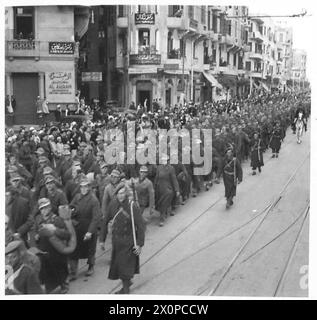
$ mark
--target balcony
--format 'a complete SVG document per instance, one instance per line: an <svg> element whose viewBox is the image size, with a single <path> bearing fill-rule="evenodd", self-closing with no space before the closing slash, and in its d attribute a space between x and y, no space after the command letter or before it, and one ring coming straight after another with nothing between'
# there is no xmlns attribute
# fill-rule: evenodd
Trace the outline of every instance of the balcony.
<svg viewBox="0 0 317 320"><path fill-rule="evenodd" d="M251 50L250 46L245 44L242 46L243 51L246 52L250 52Z"/></svg>
<svg viewBox="0 0 317 320"><path fill-rule="evenodd" d="M263 42L264 39L262 34L258 31L254 31L256 32L249 32L249 39L252 40L260 42Z"/></svg>
<svg viewBox="0 0 317 320"><path fill-rule="evenodd" d="M167 54L167 58L170 59L179 59L181 58L180 49L174 49L170 50Z"/></svg>
<svg viewBox="0 0 317 320"><path fill-rule="evenodd" d="M6 56L11 57L36 57L40 56L40 43L39 41L29 40L9 40L11 41L6 41Z"/></svg>
<svg viewBox="0 0 317 320"><path fill-rule="evenodd" d="M235 42L232 36L227 34L227 35L224 36L224 42L226 45L231 47L235 45Z"/></svg>
<svg viewBox="0 0 317 320"><path fill-rule="evenodd" d="M6 57L13 58L19 57L23 58L32 57L41 57L62 56L66 57L79 58L78 43L70 42L55 42L47 41L25 40L6 40Z"/></svg>
<svg viewBox="0 0 317 320"><path fill-rule="evenodd" d="M255 70L251 71L251 73L252 77L257 78L263 78L263 74L262 76L263 70Z"/></svg>
<svg viewBox="0 0 317 320"><path fill-rule="evenodd" d="M167 17L167 27L173 29L184 29L184 19L181 17Z"/></svg>
<svg viewBox="0 0 317 320"><path fill-rule="evenodd" d="M249 54L249 58L252 59L256 59L263 60L263 53L261 52L250 52Z"/></svg>
<svg viewBox="0 0 317 320"><path fill-rule="evenodd" d="M232 66L229 65L225 62L221 62L219 65L219 67L214 69L216 73L219 73L225 75L232 75L237 76L238 74L238 70Z"/></svg>
<svg viewBox="0 0 317 320"><path fill-rule="evenodd" d="M159 54L130 54L129 58L130 62L130 65L160 65L161 63L161 55Z"/></svg>

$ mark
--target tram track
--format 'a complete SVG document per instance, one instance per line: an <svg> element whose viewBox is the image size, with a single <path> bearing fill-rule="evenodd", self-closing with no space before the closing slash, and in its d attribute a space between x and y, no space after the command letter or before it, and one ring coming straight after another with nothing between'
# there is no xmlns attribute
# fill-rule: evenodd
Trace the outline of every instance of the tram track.
<svg viewBox="0 0 317 320"><path fill-rule="evenodd" d="M229 237L233 234L241 230L245 227L264 214L267 215L266 213L269 208L272 204L269 204L259 213L244 223L209 243L208 243L195 252L190 255L183 258L171 266L143 282L137 286L134 287L135 290L141 287L145 284L150 281L188 259L194 255L204 250ZM193 226L208 212L222 200L224 196L220 196L206 209L202 212L194 219L187 224L168 241L146 259L141 265L141 267L147 264L151 261L162 252L172 245L184 232L188 230ZM111 248L109 248L97 255L96 260L100 260L100 259L111 251ZM110 290L109 294L111 294L118 289L120 285L119 284ZM292 139L286 143L283 144L284 147L292 143ZM80 271L86 267L84 265L79 268ZM266 163L268 162L273 158L269 157L266 161Z"/></svg>
<svg viewBox="0 0 317 320"><path fill-rule="evenodd" d="M215 245L231 236L244 228L250 224L255 220L264 214L265 214L258 225L259 226L261 225L269 214L278 203L281 200L283 192L285 192L287 188L295 178L296 174L303 165L309 157L309 153L302 163L297 167L280 192L278 197L271 202L255 216L221 236L216 239L209 242L202 246L197 250L189 254L176 262L172 265L149 278L137 285L133 287L134 290L138 290L148 283L161 276L169 271L187 260L192 258L203 251L210 248ZM156 256L159 252L156 252L148 259L145 261L147 262ZM294 225L298 221L301 215L291 224ZM160 252L164 249L163 247L158 251ZM186 227L187 230L191 225L191 224ZM195 219L196 222L200 216ZM209 208L204 211L207 211L211 208ZM174 237L173 241L174 240L178 237ZM283 231L286 232L288 229ZM212 204L215 205L216 203Z"/></svg>
<svg viewBox="0 0 317 320"><path fill-rule="evenodd" d="M267 218L272 211L278 204L283 197L285 192L287 188L295 178L296 175L299 170L309 158L310 153L308 153L303 162L296 168L294 172L283 187L278 196L272 201L270 205L266 207L265 213L257 225L252 230L249 234L246 241L242 245L234 254L232 258L214 287L208 291L208 296L212 296L216 294L217 291L226 278L229 273L235 265L238 259L244 251L245 248L250 244L251 240ZM270 240L267 244L263 246L255 252L247 257L244 262L269 245L273 241L274 241L291 228L299 219L303 215L299 215L286 229L281 232L277 236ZM203 295L207 290L205 285L202 289L195 293L198 295Z"/></svg>

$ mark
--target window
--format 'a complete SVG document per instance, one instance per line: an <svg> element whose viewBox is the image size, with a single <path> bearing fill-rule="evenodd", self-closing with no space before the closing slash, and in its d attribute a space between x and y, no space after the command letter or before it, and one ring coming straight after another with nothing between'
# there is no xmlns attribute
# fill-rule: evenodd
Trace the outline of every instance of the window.
<svg viewBox="0 0 317 320"><path fill-rule="evenodd" d="M173 43L172 32L170 31L168 32L167 47L168 57L169 59L174 58L175 58L173 52L172 53L173 49Z"/></svg>
<svg viewBox="0 0 317 320"><path fill-rule="evenodd" d="M237 54L234 54L233 59L233 65L236 66L237 60Z"/></svg>
<svg viewBox="0 0 317 320"><path fill-rule="evenodd" d="M125 17L126 15L126 7L123 5L119 5L118 8L118 17Z"/></svg>
<svg viewBox="0 0 317 320"><path fill-rule="evenodd" d="M237 32L238 30L237 21L235 21L235 38L237 38Z"/></svg>
<svg viewBox="0 0 317 320"><path fill-rule="evenodd" d="M182 6L174 5L169 5L168 8L168 16L171 17L181 17L182 13Z"/></svg>
<svg viewBox="0 0 317 320"><path fill-rule="evenodd" d="M209 64L210 61L209 60L208 44L205 40L204 42L203 45L204 48L203 57L204 64Z"/></svg>
<svg viewBox="0 0 317 320"><path fill-rule="evenodd" d="M282 43L283 43L283 39L284 41L283 37L283 33L280 33L279 36L279 42Z"/></svg>
<svg viewBox="0 0 317 320"><path fill-rule="evenodd" d="M150 30L148 29L139 29L139 51L142 51L145 55L149 49L150 41Z"/></svg>
<svg viewBox="0 0 317 320"><path fill-rule="evenodd" d="M227 20L229 21L226 21L227 25L227 34L230 35L231 35L231 20Z"/></svg>
<svg viewBox="0 0 317 320"><path fill-rule="evenodd" d="M218 32L217 23L218 19L217 21L218 18L216 14L214 12L212 15L212 30L216 33Z"/></svg>
<svg viewBox="0 0 317 320"><path fill-rule="evenodd" d="M185 42L182 38L180 41L180 53L181 57L186 57L186 40Z"/></svg>
<svg viewBox="0 0 317 320"><path fill-rule="evenodd" d="M238 68L239 70L243 70L243 56L240 56L239 54L238 59Z"/></svg>
<svg viewBox="0 0 317 320"><path fill-rule="evenodd" d="M201 11L200 9L201 13L201 23L204 24L206 23L206 13L205 6L201 6Z"/></svg>
<svg viewBox="0 0 317 320"><path fill-rule="evenodd" d="M16 39L34 39L34 11L33 7L15 7L14 14L15 12L15 30L14 35Z"/></svg>
<svg viewBox="0 0 317 320"><path fill-rule="evenodd" d="M194 18L194 6L190 6L192 5L188 6L188 17L192 19Z"/></svg>
<svg viewBox="0 0 317 320"><path fill-rule="evenodd" d="M230 65L230 54L231 53L227 52L227 65Z"/></svg>
<svg viewBox="0 0 317 320"><path fill-rule="evenodd" d="M251 71L251 62L250 61L246 61L246 69L247 71Z"/></svg>

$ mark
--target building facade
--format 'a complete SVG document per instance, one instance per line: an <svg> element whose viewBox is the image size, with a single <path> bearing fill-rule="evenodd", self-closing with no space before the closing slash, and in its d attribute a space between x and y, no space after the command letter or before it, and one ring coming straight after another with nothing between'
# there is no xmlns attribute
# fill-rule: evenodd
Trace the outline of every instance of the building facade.
<svg viewBox="0 0 317 320"><path fill-rule="evenodd" d="M306 84L307 79L306 78L306 68L307 56L306 51L297 49L293 49L292 60L292 87L302 88L307 85Z"/></svg>
<svg viewBox="0 0 317 320"><path fill-rule="evenodd" d="M222 7L212 9L207 6L158 6L154 5L144 6L118 6L117 17L117 68L121 75L122 85L120 89L123 104L128 105L132 100L137 105L146 103L149 109L152 101L156 100L163 105L170 106L187 101L198 103L208 100L226 97L230 89L234 95L238 94L236 82L239 72L243 73L243 54L239 53L243 48L243 42L240 37L243 32L237 23L231 28L226 25Z"/></svg>
<svg viewBox="0 0 317 320"><path fill-rule="evenodd" d="M5 12L5 91L6 95L13 95L16 99L15 122L19 124L36 123L36 102L38 95L42 100L46 99L51 110L55 109L57 104L74 104L76 92L76 66L79 54L77 40L87 31L87 22L89 18L89 11L86 7L62 6L30 6L26 7L6 7Z"/></svg>
<svg viewBox="0 0 317 320"><path fill-rule="evenodd" d="M287 90L293 80L305 78L306 55L300 53L296 63L293 57L292 29L282 24L275 24L271 19L249 14L247 6L149 5L114 5L110 6L47 6L7 7L5 13L5 77L5 94L14 95L17 102L16 123L35 123L37 97L48 100L50 110L54 110L57 104L65 105L76 105L78 92L91 103L94 98L104 105L108 101L117 101L121 107L127 107L132 103L146 105L149 111L155 99L163 108L186 102L200 103L205 101L247 97L255 91Z"/></svg>
<svg viewBox="0 0 317 320"><path fill-rule="evenodd" d="M81 97L85 97L87 103L91 104L93 100L101 105L105 105L108 100L118 100L117 86L118 87L116 72L116 6L91 6L89 23L87 31L79 41L79 58L78 69L77 86L80 91Z"/></svg>

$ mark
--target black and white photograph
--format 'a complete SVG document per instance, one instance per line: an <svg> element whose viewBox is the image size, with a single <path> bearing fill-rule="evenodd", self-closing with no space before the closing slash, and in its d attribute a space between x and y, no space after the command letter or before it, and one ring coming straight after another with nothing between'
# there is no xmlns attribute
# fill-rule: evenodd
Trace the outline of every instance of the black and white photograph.
<svg viewBox="0 0 317 320"><path fill-rule="evenodd" d="M262 1L226 4L191 1L180 6L169 2L138 1L132 3L67 1L60 3L31 1L5 1L2 12L4 25L3 44L4 53L2 94L5 104L3 119L4 141L3 160L5 228L2 247L5 270L3 296L45 295L59 298L94 294L118 297L192 297L309 298L310 239L314 231L311 225L312 140L313 123L317 118L312 112L313 46L314 38L312 2Z"/></svg>

